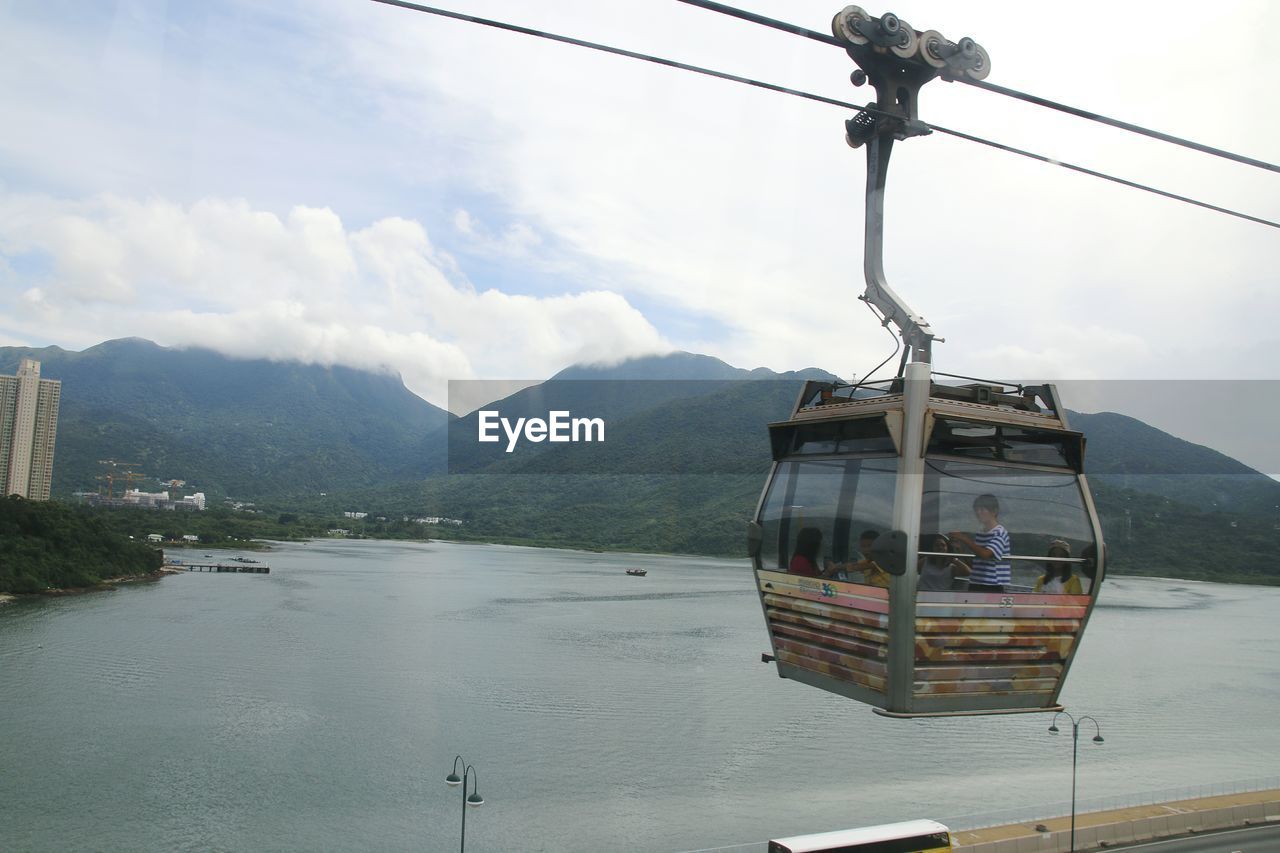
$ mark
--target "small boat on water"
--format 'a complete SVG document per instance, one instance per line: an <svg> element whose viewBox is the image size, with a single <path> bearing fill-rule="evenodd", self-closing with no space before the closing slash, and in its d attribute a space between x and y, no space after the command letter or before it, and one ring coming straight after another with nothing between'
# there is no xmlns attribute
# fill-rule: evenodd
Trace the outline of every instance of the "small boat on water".
<svg viewBox="0 0 1280 853"><path fill-rule="evenodd" d="M639 568L632 568L626 570L626 574L632 576L639 576L643 577L647 574L647 570Z"/></svg>

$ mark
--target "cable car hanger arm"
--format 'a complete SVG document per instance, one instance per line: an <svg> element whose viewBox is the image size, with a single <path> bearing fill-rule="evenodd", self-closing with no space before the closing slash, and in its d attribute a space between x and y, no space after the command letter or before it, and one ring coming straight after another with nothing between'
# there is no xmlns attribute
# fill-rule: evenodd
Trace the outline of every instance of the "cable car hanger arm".
<svg viewBox="0 0 1280 853"><path fill-rule="evenodd" d="M858 6L847 6L832 19L833 36L847 47L847 53L859 67L850 77L855 86L871 81L878 98L846 123L846 138L851 147L867 146L867 174L864 240L864 275L867 288L861 298L880 310L886 321L895 324L908 350L903 358L931 364L931 345L936 336L925 319L911 309L888 284L883 270L884 195L893 141L931 133L931 129L917 118L918 90L937 76L986 76L991 64L985 51L970 38L953 44L932 29L918 35L909 25L890 12L874 19Z"/></svg>
<svg viewBox="0 0 1280 853"><path fill-rule="evenodd" d="M864 239L864 275L867 288L860 298L878 309L884 319L884 324L892 323L897 329L909 353L913 353L916 361L931 362L931 343L936 337L925 318L913 311L888 284L883 267L884 212L884 193L888 164L893 142L892 136L877 135L867 146L868 171Z"/></svg>

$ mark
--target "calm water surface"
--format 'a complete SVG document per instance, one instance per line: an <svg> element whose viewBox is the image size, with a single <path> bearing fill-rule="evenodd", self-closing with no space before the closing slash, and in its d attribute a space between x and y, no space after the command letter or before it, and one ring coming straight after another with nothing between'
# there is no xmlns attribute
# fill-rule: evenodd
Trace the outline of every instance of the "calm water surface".
<svg viewBox="0 0 1280 853"><path fill-rule="evenodd" d="M768 640L746 561L613 555L475 545L321 542L277 548L269 576L189 574L107 593L0 606L0 850L453 850L459 842L461 793L442 783L459 751L476 766L484 806L467 814L467 849L474 851L681 851L898 819L954 816L1069 799L1071 739L1048 735L1042 714L911 722L881 719L864 706L785 680L759 661ZM1081 739L1080 797L1092 797L1276 774L1280 747L1280 589L1124 578L1108 581L1062 701L1102 721L1105 745ZM643 580L621 574L630 565L650 569Z"/></svg>

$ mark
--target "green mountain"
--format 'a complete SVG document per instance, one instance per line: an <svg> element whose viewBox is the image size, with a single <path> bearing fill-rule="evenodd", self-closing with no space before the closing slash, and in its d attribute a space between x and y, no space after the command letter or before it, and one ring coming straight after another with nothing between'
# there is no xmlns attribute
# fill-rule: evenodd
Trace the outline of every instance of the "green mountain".
<svg viewBox="0 0 1280 853"><path fill-rule="evenodd" d="M490 453L487 465L451 469L456 473L396 491L398 505L423 507L426 513L464 519L463 536L477 539L646 551L742 554L742 529L759 495L770 458L765 424L787 417L799 388L799 374L753 382L720 381L723 364L707 364L712 378L697 379L699 362L684 361L676 385L694 381L705 393L676 395L609 420L608 440L599 446L521 445L514 454ZM1109 545L1113 569L1122 573L1176 574L1214 580L1280 583L1272 556L1280 546L1274 509L1280 502L1280 483L1217 451L1175 437L1135 419L1114 413L1071 414L1072 425L1086 433L1091 487ZM640 369L633 363L623 364L606 398L635 386L634 398L651 403L659 396L646 389L660 363L651 361ZM551 381L527 392L510 411L546 415L546 401L568 399ZM473 427L467 423L464 441L474 442ZM507 414L507 400L493 405Z"/></svg>
<svg viewBox="0 0 1280 853"><path fill-rule="evenodd" d="M822 371L782 374L765 371L741 371L742 381L689 378L688 361L680 353L672 360L680 379L665 383L652 379L552 379L534 395L524 393L492 405L507 418L515 414L546 416L548 405L596 415L608 412L606 442L594 445L523 445L511 455L499 449L483 467L477 454L467 455L465 468L450 457L450 475L365 492L347 502L389 517L406 513L445 516L463 520L462 528L446 529L443 534L477 540L638 551L732 555L742 554L745 521L759 495L770 461L765 423L785 418L793 406L803 378L832 378ZM474 444L473 424L462 418L450 428L459 432L452 445ZM647 401L644 408L617 404L623 399ZM636 375L626 364L618 375ZM575 375L607 376L607 370ZM573 409L575 399L585 407Z"/></svg>
<svg viewBox="0 0 1280 853"><path fill-rule="evenodd" d="M424 435L443 428L450 416L409 392L397 376L290 362L233 359L204 349L168 349L139 338L108 341L78 353L56 348L0 348L0 373L14 373L20 358L30 356L42 362L42 377L63 381L53 484L56 496L99 487L105 458L137 464L140 471L154 478L187 480L186 489L250 499L307 494L378 483L412 465ZM141 482L143 488L156 488L154 480Z"/></svg>
<svg viewBox="0 0 1280 853"><path fill-rule="evenodd" d="M710 397L723 390L757 382L784 383L793 403L799 378L834 379L831 375L816 369L781 374L762 368L750 372L705 355L678 352L666 355L637 358L611 366L572 366L543 382L482 407L496 412L513 424L517 418L546 417L550 411L566 411L576 416L599 418L609 425L608 441L598 448L596 471L622 472L609 464L615 461L616 451L638 442L615 440L616 428L635 429L631 418L645 414L648 423L665 432L664 422L673 412L688 411L692 400ZM581 472L576 457L582 453L567 454L562 444L524 445L515 457L508 453L506 439L491 444L477 441L479 412L472 412L449 425L447 443L442 445L434 434L425 440L421 456L424 468L440 468L446 463L450 473L476 473L494 465L509 473L508 463L515 460L521 470L534 457L548 455L554 460L535 467L537 471ZM751 403L731 409L736 413L753 411ZM657 449L651 441L639 441L650 454ZM671 439L678 440L683 432L666 432Z"/></svg>
<svg viewBox="0 0 1280 853"><path fill-rule="evenodd" d="M42 360L44 375L64 382L54 487L60 495L95 486L101 458L138 463L147 474L188 480L188 488L267 503L283 511L313 511L317 521L347 509L365 510L373 517L442 516L464 520L462 527L429 528L436 535L561 546L733 555L743 553L743 524L755 506L770 460L766 423L787 417L804 378L833 378L819 369L784 374L739 369L707 356L681 353L632 360L610 367L577 366L487 407L512 420L562 410L607 421L607 442L591 446L525 442L508 454L504 442L480 445L475 414L455 419L408 392L397 377L294 363L231 359L208 351L166 349L141 340L110 341L84 351L0 349L0 371L12 371L23 354ZM1087 435L1090 480L1117 571L1175 573L1190 577L1278 582L1273 556L1280 547L1274 507L1280 506L1280 484L1215 450L1187 442L1122 414L1072 414L1073 425Z"/></svg>
<svg viewBox="0 0 1280 853"><path fill-rule="evenodd" d="M1070 413L1070 424L1086 434L1088 441L1087 459L1090 479L1116 489L1157 495L1209 511L1269 515L1280 505L1280 483L1240 462L1213 449L1182 440L1131 417L1113 412L1094 414Z"/></svg>

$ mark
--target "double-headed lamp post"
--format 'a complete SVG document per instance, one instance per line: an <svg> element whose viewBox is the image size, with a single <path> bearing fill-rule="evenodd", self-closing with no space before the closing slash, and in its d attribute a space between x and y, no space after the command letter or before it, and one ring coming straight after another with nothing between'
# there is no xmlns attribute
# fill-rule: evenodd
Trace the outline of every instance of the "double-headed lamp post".
<svg viewBox="0 0 1280 853"><path fill-rule="evenodd" d="M1070 842L1071 853L1075 852L1076 779L1076 774L1078 747L1078 736L1080 724L1087 720L1093 722L1095 729L1095 735L1092 739L1095 743L1102 744L1104 740L1100 733L1100 728L1097 721L1093 717L1085 715L1077 719L1067 711L1060 711L1055 714L1048 731L1056 735L1060 731L1056 724L1058 717L1064 715L1068 717L1072 723L1073 754L1072 775L1072 792Z"/></svg>
<svg viewBox="0 0 1280 853"><path fill-rule="evenodd" d="M459 755L455 757L453 770L446 778L446 783L450 786L462 786L463 802L460 848L460 853L465 853L465 828L467 807L477 807L483 804L484 800L478 793L478 777L474 767L468 763ZM463 765L464 771L462 776L458 775L459 764ZM469 782L472 793L467 796L468 784Z"/></svg>

